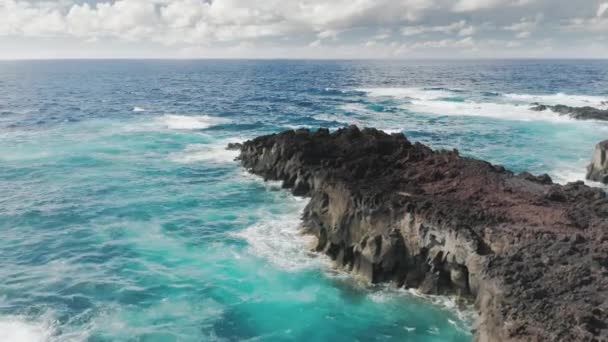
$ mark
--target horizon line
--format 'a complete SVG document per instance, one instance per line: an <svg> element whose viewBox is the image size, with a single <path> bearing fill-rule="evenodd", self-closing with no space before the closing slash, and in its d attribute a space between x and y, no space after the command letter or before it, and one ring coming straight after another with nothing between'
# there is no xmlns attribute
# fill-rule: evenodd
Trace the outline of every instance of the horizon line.
<svg viewBox="0 0 608 342"><path fill-rule="evenodd" d="M82 57L40 58L4 58L0 57L0 62L13 61L62 61L84 60L99 61L103 60L108 61L131 60L135 61L140 60L156 60L179 61L233 60L236 61L322 61L471 61L514 60L590 60L597 61L608 60L608 57L489 57L467 58L443 58L439 57L423 58L424 57L416 58L315 58L277 57L251 58L231 57Z"/></svg>

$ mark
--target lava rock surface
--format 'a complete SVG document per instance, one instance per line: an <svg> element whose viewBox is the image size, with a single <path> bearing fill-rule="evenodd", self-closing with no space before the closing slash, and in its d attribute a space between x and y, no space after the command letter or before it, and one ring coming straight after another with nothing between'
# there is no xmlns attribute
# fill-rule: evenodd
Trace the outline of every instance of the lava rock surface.
<svg viewBox="0 0 608 342"><path fill-rule="evenodd" d="M417 288L426 293L460 296L474 301L479 317L474 327L476 341L608 341L608 201L604 192L578 182L565 185L554 184L548 175L517 174L487 162L461 156L458 151L436 151L419 143L412 143L402 134L387 134L379 130L352 126L332 133L325 129L288 131L256 138L243 144L239 158L244 168L269 180L279 180L296 195L311 197L302 217L302 231L316 237L315 249L331 257L336 265L372 283L389 282L401 287Z"/></svg>

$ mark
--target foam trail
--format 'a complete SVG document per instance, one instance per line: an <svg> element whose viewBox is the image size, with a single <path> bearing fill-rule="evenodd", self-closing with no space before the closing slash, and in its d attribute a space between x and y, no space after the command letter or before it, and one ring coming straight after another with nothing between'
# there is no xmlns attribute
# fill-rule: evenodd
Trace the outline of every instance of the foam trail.
<svg viewBox="0 0 608 342"><path fill-rule="evenodd" d="M136 107L133 107L132 111L135 112L143 112L146 110L142 107L134 106Z"/></svg>
<svg viewBox="0 0 608 342"><path fill-rule="evenodd" d="M436 101L412 101L412 103L401 107L414 112L420 113L444 115L473 116L489 117L491 118L522 121L536 121L571 122L576 120L569 117L556 114L550 111L537 112L530 110L528 106L496 103L470 102L459 103Z"/></svg>
<svg viewBox="0 0 608 342"><path fill-rule="evenodd" d="M428 100L441 99L439 98L454 96L454 92L444 89L435 89L413 88L360 88L356 91L366 92L368 96L375 97L387 97L406 98L424 100Z"/></svg>
<svg viewBox="0 0 608 342"><path fill-rule="evenodd" d="M180 130L195 130L206 129L210 127L222 124L228 123L231 121L225 118L215 117L206 115L198 116L170 115L168 114L159 118L160 123L166 127L166 128Z"/></svg>

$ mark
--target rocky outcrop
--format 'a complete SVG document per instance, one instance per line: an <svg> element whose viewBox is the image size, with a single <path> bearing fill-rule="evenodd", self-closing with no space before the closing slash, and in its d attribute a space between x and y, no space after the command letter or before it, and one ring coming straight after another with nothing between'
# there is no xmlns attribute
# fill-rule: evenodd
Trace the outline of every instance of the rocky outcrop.
<svg viewBox="0 0 608 342"><path fill-rule="evenodd" d="M534 106L530 109L534 111L541 111L550 110L556 113L561 115L565 115L571 117L575 119L584 120L603 120L608 121L608 110L599 109L587 106L583 107L573 107L562 105L553 105L555 106L539 104L534 104Z"/></svg>
<svg viewBox="0 0 608 342"><path fill-rule="evenodd" d="M389 135L374 129L360 129L352 126L332 133L325 129L291 131L260 137L244 143L239 157L244 168L269 180L279 180L296 195L311 197L302 217L302 231L316 237L315 249L331 257L336 265L373 283L390 282L398 286L418 288L427 293L455 295L474 300L480 316L474 327L477 341L605 341L608 337L608 201L603 191L585 186L581 181L562 186L553 183L548 175L536 176L527 173L516 175L500 166L460 156L458 151L435 151L419 143L411 143L401 134Z"/></svg>
<svg viewBox="0 0 608 342"><path fill-rule="evenodd" d="M605 140L596 145L590 165L588 165L586 178L590 180L596 181L608 184L608 140Z"/></svg>
<svg viewBox="0 0 608 342"><path fill-rule="evenodd" d="M238 151L241 150L242 146L242 144L240 143L228 143L227 147L225 148L228 150L234 151Z"/></svg>

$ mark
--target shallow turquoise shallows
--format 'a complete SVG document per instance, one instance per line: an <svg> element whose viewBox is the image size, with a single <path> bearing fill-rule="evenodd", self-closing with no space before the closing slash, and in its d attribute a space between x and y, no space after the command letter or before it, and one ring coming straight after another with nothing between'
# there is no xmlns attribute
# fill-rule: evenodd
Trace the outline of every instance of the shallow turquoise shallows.
<svg viewBox="0 0 608 342"><path fill-rule="evenodd" d="M226 144L285 129L324 126L334 129L351 124L378 127L439 148L457 148L464 154L502 164L513 170L549 174L560 183L582 179L595 142L608 138L608 123L571 120L550 112L529 111L531 103L608 107L608 62L598 61L482 61L471 62L287 61L33 61L0 63L0 341L471 341L472 309L459 307L452 298L422 296L410 290L363 286L349 276L334 270L325 257L308 252L308 239L297 234L297 224L306 199L293 197L277 185L248 174L234 161L235 151L225 151Z"/></svg>

